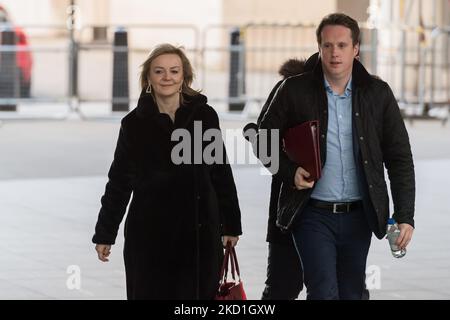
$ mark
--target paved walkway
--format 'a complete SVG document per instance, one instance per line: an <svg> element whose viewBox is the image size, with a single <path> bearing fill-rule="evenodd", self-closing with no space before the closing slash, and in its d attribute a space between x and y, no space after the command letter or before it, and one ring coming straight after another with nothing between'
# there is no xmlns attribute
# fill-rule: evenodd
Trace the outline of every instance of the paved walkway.
<svg viewBox="0 0 450 320"><path fill-rule="evenodd" d="M109 264L98 262L93 245L90 241L97 216L100 197L103 191L119 125L116 121L14 122L4 121L0 133L0 299L125 299L125 294L122 249L122 228L117 243L113 248ZM408 125L415 157L417 183L416 220L417 228L405 258L395 259L391 256L386 240L373 239L368 261L368 282L372 299L450 299L450 210L448 206L450 173L450 127L442 127L437 123L418 123L412 127ZM237 248L243 278L249 299L259 299L264 285L267 253L265 237L270 176L261 175L259 167L236 165L233 170L241 203L244 233ZM222 128L241 128L243 123L236 121L222 121ZM79 289L76 280L79 273L81 281ZM299 298L304 299L304 291Z"/></svg>

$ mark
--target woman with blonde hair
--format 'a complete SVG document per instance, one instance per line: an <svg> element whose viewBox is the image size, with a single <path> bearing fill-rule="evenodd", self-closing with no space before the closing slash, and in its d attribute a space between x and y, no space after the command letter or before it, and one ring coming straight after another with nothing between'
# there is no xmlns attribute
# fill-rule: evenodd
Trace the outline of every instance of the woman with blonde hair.
<svg viewBox="0 0 450 320"><path fill-rule="evenodd" d="M207 98L191 87L194 75L190 62L181 48L168 44L161 44L154 49L142 66L141 79L142 92L137 107L122 119L117 145L103 196L93 239L99 259L107 262L130 198L133 193L125 224L124 256L128 299L213 299L218 286L220 269L223 258L223 246L228 242L235 246L242 232L238 199L231 168L226 160L226 154L223 142L219 140L223 157L211 163L202 159L200 163L192 161L173 161L173 149L176 144L172 139L174 131L180 129L190 133L191 146L195 145L194 126L200 124L203 131L210 129L220 130L217 113L207 102ZM192 147L192 160L199 151L203 156L204 143L200 141L201 151Z"/></svg>

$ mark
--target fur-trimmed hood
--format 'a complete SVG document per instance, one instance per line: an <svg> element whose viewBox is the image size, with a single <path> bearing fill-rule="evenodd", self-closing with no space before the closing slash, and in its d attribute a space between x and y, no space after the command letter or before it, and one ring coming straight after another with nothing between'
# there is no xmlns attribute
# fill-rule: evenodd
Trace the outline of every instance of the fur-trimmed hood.
<svg viewBox="0 0 450 320"><path fill-rule="evenodd" d="M289 77L294 76L300 74L304 72L305 64L306 60L304 59L298 60L300 59L295 58L285 61L280 67L278 73L285 79Z"/></svg>

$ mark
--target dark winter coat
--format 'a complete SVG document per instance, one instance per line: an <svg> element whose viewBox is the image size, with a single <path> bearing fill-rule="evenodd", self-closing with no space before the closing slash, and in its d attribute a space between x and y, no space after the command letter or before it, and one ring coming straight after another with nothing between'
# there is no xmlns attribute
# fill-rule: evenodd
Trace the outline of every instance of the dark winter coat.
<svg viewBox="0 0 450 320"><path fill-rule="evenodd" d="M412 157L408 135L395 98L387 83L368 74L360 62L355 59L353 64L352 79L353 86L352 95L352 115L355 156L360 172L360 176L365 211L371 229L379 239L385 235L385 228L389 214L389 199L384 174L384 164L387 169L391 185L394 207L394 217L398 223L407 223L414 226L415 177ZM320 142L322 167L326 160L326 142L328 122L328 107L321 62L319 59L313 70L287 79L281 84L258 129L280 129L281 138L287 129L306 121L318 119L320 124ZM313 189L298 190L294 189L294 176L298 166L287 158L285 152L280 152L280 168L276 174L282 181L278 205L277 225L286 231L290 228L296 216L308 202Z"/></svg>
<svg viewBox="0 0 450 320"><path fill-rule="evenodd" d="M179 142L170 140L173 129L186 128L194 142L194 121L201 121L203 132L210 128L220 128L217 113L207 103L206 97L200 94L194 97L184 96L185 104L177 108L174 123L167 114L160 113L152 96L143 91L136 107L122 120L119 136L104 195L101 200L102 204L92 242L99 244L114 244L119 226L125 213L131 194L133 194L125 224L125 237L124 254L126 274L127 292L128 299L212 299L219 283L219 273L223 255L221 235L241 235L240 212L235 185L230 166L226 164L174 164L171 159L172 148Z"/></svg>
<svg viewBox="0 0 450 320"><path fill-rule="evenodd" d="M268 242L284 244L293 246L292 236L288 233L282 232L276 224L278 198L281 186L281 179L276 176L272 176L269 205L269 215L268 220L266 241ZM279 74L284 78L278 82L271 91L267 99L262 108L257 120L257 124L249 123L244 130L244 137L249 138L246 129L250 128L257 129L273 98L276 92L283 81L285 79L292 76L300 74L304 71L305 65L305 60L290 59L283 63L279 70Z"/></svg>

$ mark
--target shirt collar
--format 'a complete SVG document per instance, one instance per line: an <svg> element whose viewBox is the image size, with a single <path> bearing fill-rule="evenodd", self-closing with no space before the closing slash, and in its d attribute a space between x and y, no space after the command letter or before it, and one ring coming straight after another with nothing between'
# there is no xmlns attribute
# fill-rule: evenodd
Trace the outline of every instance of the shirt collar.
<svg viewBox="0 0 450 320"><path fill-rule="evenodd" d="M351 95L352 89L352 78L351 76L347 84L344 92L343 95L347 97ZM335 94L332 90L330 85L324 75L324 83L326 90L328 93Z"/></svg>

